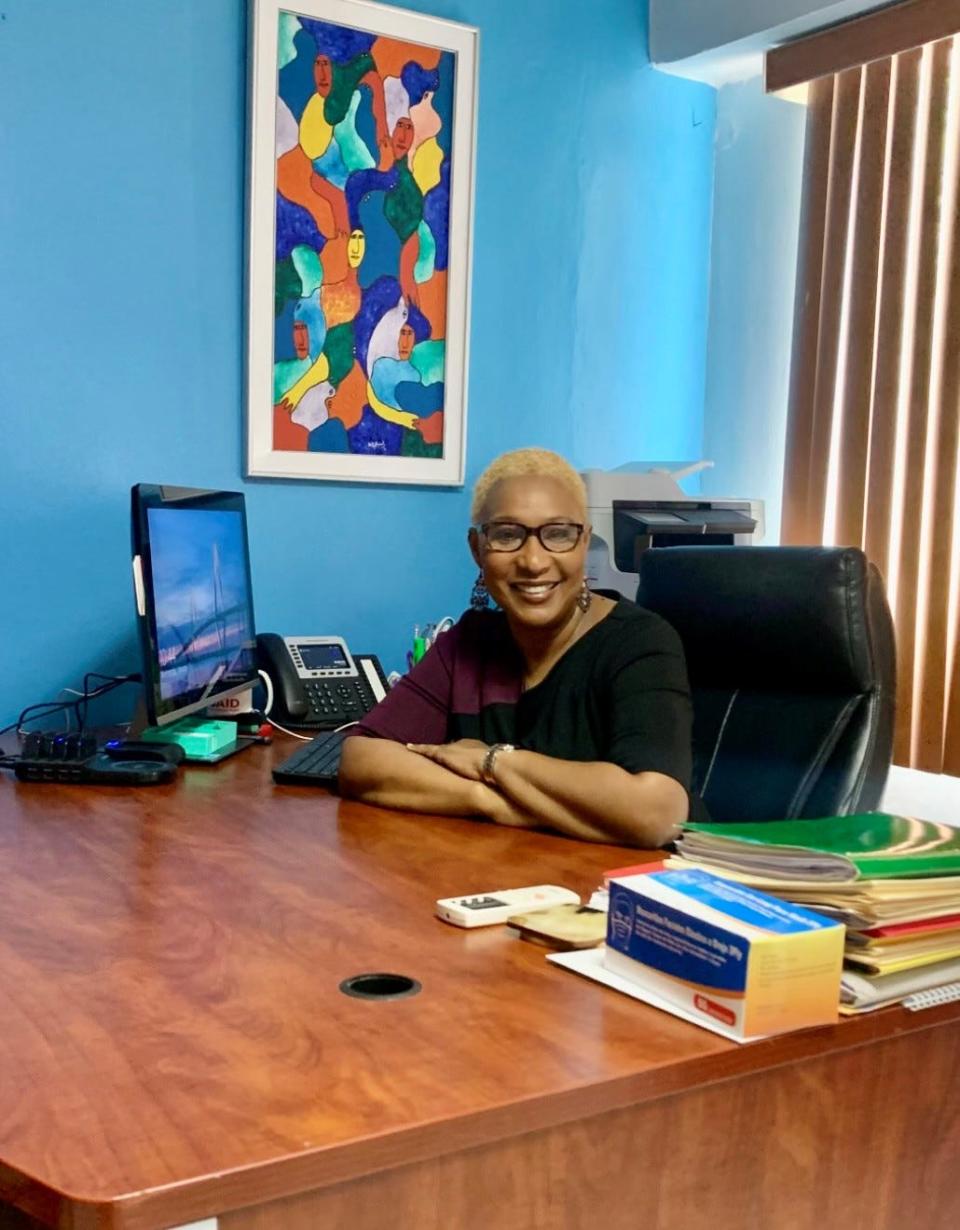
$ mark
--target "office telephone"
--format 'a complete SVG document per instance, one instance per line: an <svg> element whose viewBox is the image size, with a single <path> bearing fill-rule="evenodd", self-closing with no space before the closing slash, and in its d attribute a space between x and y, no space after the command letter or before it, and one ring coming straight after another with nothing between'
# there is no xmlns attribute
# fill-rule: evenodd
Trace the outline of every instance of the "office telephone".
<svg viewBox="0 0 960 1230"><path fill-rule="evenodd" d="M264 632L256 637L260 667L270 678L273 690L273 703L269 715L277 724L317 730L330 730L358 720L386 695L388 684L378 659L372 655L352 655L343 638L334 636L285 636Z"/></svg>

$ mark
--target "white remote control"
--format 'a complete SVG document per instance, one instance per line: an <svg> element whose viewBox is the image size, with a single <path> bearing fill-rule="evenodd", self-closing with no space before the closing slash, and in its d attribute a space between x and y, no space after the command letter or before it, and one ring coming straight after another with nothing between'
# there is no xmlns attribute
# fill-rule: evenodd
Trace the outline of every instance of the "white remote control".
<svg viewBox="0 0 960 1230"><path fill-rule="evenodd" d="M460 927L471 928L503 923L514 914L546 909L560 904L581 904L579 895L568 889L552 885L540 885L514 890L497 890L492 892L455 898L441 899L436 902L436 913L439 918Z"/></svg>

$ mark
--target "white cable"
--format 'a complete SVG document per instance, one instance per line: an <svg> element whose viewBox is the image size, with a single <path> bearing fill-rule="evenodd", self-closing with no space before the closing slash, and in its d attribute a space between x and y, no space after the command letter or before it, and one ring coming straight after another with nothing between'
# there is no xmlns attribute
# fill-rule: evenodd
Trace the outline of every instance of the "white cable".
<svg viewBox="0 0 960 1230"><path fill-rule="evenodd" d="M302 741L312 741L314 736L310 736L299 734L280 725L268 717L265 719L275 729Z"/></svg>
<svg viewBox="0 0 960 1230"><path fill-rule="evenodd" d="M81 690L65 687L60 689L59 695L66 693L82 698L86 698L87 694ZM69 734L72 730L71 714L69 709L64 709L65 731Z"/></svg>
<svg viewBox="0 0 960 1230"><path fill-rule="evenodd" d="M266 701L264 709L264 715L268 716L272 709L274 697L274 693L272 681L268 674L262 670L258 670L258 674L264 685L266 693Z"/></svg>
<svg viewBox="0 0 960 1230"><path fill-rule="evenodd" d="M267 722L276 729L295 738L305 741L312 741L318 735L303 735L281 726L268 717ZM352 726L359 724L358 720L353 720L337 728L331 733L338 733ZM318 731L317 734L327 733Z"/></svg>
<svg viewBox="0 0 960 1230"><path fill-rule="evenodd" d="M274 693L272 681L269 675L264 670L258 670L258 674L264 684L266 695L266 701L264 709L264 715L267 721L274 729L303 741L311 741L312 737L299 734L275 722L269 716L274 700Z"/></svg>
<svg viewBox="0 0 960 1230"><path fill-rule="evenodd" d="M454 626L455 620L450 616L445 616L436 624L432 626L432 630L430 634L426 639L426 647L429 649L434 645L439 635L447 631Z"/></svg>

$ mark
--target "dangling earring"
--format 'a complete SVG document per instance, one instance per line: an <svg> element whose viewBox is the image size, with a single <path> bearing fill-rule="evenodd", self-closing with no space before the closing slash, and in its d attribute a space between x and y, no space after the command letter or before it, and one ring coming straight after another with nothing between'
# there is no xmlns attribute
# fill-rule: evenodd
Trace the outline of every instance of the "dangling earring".
<svg viewBox="0 0 960 1230"><path fill-rule="evenodd" d="M483 610L489 608L490 604L490 596L485 583L482 570L481 569L475 582L471 593L470 602L471 609L476 610Z"/></svg>
<svg viewBox="0 0 960 1230"><path fill-rule="evenodd" d="M585 577L582 582L580 591L577 598L577 604L580 610L585 614L589 609L592 602L593 595L587 585Z"/></svg>

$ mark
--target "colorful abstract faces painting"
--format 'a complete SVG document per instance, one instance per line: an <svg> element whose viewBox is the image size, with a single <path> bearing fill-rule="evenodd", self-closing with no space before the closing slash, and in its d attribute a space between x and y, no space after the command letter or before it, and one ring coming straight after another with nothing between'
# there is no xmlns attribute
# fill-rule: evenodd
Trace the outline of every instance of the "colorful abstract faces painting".
<svg viewBox="0 0 960 1230"><path fill-rule="evenodd" d="M264 338L265 305L252 299L267 289L256 267L264 236L251 234L250 472L389 481L462 482L471 174L454 176L462 159L472 172L472 62L440 42L417 39L416 34L474 34L469 28L352 0L315 0L289 12L271 0L259 3L257 39L271 48L273 114L270 337ZM255 384L268 344L270 352L269 406ZM263 200L251 201L251 225L263 226ZM254 113L265 84L255 84ZM254 175L252 195L265 195ZM469 92L458 79L469 69ZM254 165L259 152L255 114Z"/></svg>

